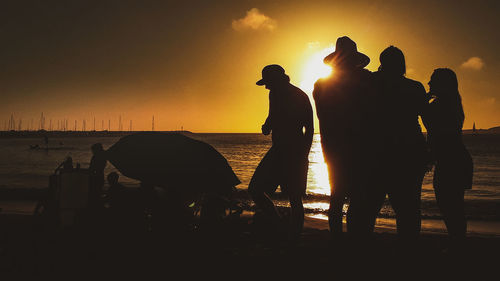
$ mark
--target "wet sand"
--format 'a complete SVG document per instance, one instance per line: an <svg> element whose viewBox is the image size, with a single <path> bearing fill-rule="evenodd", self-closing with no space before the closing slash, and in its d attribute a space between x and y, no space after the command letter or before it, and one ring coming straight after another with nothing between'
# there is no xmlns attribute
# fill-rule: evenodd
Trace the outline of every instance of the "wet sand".
<svg viewBox="0 0 500 281"><path fill-rule="evenodd" d="M252 228L251 217L247 215L229 222L224 222L214 231L191 230L183 231L179 227L171 226L150 231L139 231L137 227L118 231L111 227L112 221L93 222L93 228L67 229L50 229L41 227L31 215L0 214L0 271L3 275L21 278L61 277L70 279L83 278L136 278L147 279L151 277L176 280L310 280L314 278L333 280L497 280L497 268L499 263L500 239L494 236L475 236L468 239L466 249L459 253L442 253L447 241L446 235L437 233L423 233L417 245L406 249L400 244L392 228L378 227L372 240L357 241L346 238L333 240L328 231L326 221L307 217L304 231L299 242L294 244L287 243L283 237L264 237Z"/></svg>

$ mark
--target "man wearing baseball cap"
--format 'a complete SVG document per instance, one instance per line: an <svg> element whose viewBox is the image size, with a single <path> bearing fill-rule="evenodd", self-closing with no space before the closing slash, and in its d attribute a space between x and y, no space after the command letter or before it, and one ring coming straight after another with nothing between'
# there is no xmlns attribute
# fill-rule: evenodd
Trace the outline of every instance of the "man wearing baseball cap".
<svg viewBox="0 0 500 281"><path fill-rule="evenodd" d="M265 86L269 91L269 113L261 131L265 135L272 133L272 146L262 160L255 171L248 189L258 209L270 220L273 226L280 221L280 217L274 205L269 196L280 186L282 191L289 197L291 208L289 231L289 237L293 240L299 238L304 222L304 211L301 197L305 194L306 188L308 165L308 156L311 145L314 130L312 108L308 96L301 90L290 83L290 79L281 66L274 64L262 68L262 79L255 84Z"/></svg>

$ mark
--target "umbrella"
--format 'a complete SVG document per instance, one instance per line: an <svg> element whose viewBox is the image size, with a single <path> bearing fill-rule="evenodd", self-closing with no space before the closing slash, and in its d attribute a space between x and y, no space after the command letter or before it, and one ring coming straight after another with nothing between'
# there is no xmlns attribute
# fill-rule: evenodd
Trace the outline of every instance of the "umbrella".
<svg viewBox="0 0 500 281"><path fill-rule="evenodd" d="M194 139L178 133L146 132L140 132L123 137L107 150L107 159L124 175L156 186L196 190L201 192L208 191L226 191L241 183L224 157L215 149L207 143Z"/></svg>

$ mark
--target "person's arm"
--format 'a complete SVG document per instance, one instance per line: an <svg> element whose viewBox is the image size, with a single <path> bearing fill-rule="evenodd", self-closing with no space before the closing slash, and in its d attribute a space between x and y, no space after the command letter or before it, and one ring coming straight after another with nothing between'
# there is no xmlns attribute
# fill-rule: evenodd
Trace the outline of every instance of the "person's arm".
<svg viewBox="0 0 500 281"><path fill-rule="evenodd" d="M420 116L423 122L426 115L428 114L429 110L429 103L431 99L431 95L426 93L424 86L420 83L418 83L417 90L417 101L418 113ZM425 125L427 129L427 127L424 122L424 127Z"/></svg>
<svg viewBox="0 0 500 281"><path fill-rule="evenodd" d="M54 173L57 173L59 169L61 169L64 165L66 162L66 160L64 161L55 169Z"/></svg>
<svg viewBox="0 0 500 281"><path fill-rule="evenodd" d="M314 131L313 113L311 104L308 97L306 95L305 97L306 109L304 123L305 131L304 135L305 141L305 148L307 153L309 153L312 144Z"/></svg>
<svg viewBox="0 0 500 281"><path fill-rule="evenodd" d="M432 117L430 102L431 98L430 94L426 93L425 89L421 83L418 84L417 94L418 113L424 126L426 130L427 134L425 142L425 152L424 159L426 168L426 172L431 170L436 158L434 152L432 148L431 139L429 135L430 124Z"/></svg>
<svg viewBox="0 0 500 281"><path fill-rule="evenodd" d="M272 109L274 104L272 100L273 100L272 93L269 93L269 112L265 122L262 126L261 128L262 132L264 135L268 135L271 133L272 129L272 114L273 110Z"/></svg>
<svg viewBox="0 0 500 281"><path fill-rule="evenodd" d="M420 116L422 123L424 126L428 134L430 127L430 123L432 118L431 105L430 106L431 95L427 93L426 93L425 89L421 83L418 83L417 94L417 105L418 115ZM428 136L427 139L429 139Z"/></svg>
<svg viewBox="0 0 500 281"><path fill-rule="evenodd" d="M316 113L318 118L320 118L322 106L321 102L319 102L321 90L320 80L319 80L314 84L314 88L312 94L315 103L316 109Z"/></svg>

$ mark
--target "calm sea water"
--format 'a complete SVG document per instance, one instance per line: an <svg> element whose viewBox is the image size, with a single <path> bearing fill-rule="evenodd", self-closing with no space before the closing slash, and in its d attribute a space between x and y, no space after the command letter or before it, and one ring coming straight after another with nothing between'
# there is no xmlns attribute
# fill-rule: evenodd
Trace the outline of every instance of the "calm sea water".
<svg viewBox="0 0 500 281"><path fill-rule="evenodd" d="M43 143L41 139L31 138L8 138L0 139L0 188L42 188L48 185L48 177L66 156L72 156L74 163L80 163L83 168L88 167L91 156L90 147L93 143L101 142L106 149L120 139L116 137L66 137L49 139L50 151L29 149L30 145ZM500 136L490 135L479 135L477 136L465 136L464 140L473 157L474 165L474 185L472 190L466 191L467 211L469 219L481 221L500 221L500 143ZM225 156L242 182L237 188L246 189L253 173L257 165L271 145L270 137L259 134L193 134L192 137L209 143ZM308 194L305 207L308 213L323 214L328 207L328 196L330 192L327 172L322 153L320 142L320 136L316 133L309 157ZM441 218L436 206L432 184L432 173L425 176L422 195L422 205L424 218ZM381 212L381 218L390 218L394 216L391 208L387 204ZM127 185L137 186L137 181L121 176L121 181ZM111 165L107 164L106 174L116 169ZM387 167L387 177L391 177L391 167ZM277 200L277 204L286 205L286 202Z"/></svg>

